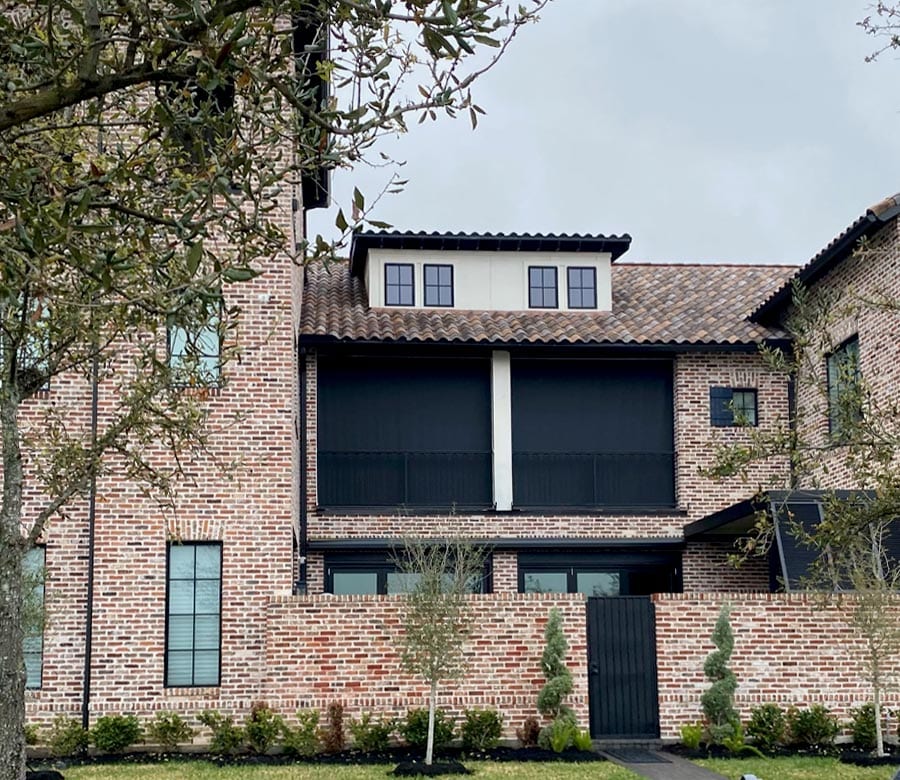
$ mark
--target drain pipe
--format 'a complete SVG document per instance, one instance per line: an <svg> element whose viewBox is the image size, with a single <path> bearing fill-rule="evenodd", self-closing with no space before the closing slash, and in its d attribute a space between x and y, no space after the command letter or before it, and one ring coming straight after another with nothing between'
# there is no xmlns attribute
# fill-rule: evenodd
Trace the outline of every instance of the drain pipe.
<svg viewBox="0 0 900 780"><path fill-rule="evenodd" d="M307 389L306 368L306 349L298 346L299 396L298 414L300 455L299 462L299 525L297 545L298 561L298 578L294 588L295 595L305 595L308 591L308 564L307 560L308 548L307 485L307 437L306 414L307 410L306 393Z"/></svg>
<svg viewBox="0 0 900 780"><path fill-rule="evenodd" d="M86 606L85 643L82 706L82 726L86 731L89 727L91 684L93 611L94 589L95 528L97 479L96 474L96 463L91 464L92 469L89 492L88 515L88 560ZM91 444L92 458L94 458L98 435L99 356L96 350L92 360L91 377Z"/></svg>

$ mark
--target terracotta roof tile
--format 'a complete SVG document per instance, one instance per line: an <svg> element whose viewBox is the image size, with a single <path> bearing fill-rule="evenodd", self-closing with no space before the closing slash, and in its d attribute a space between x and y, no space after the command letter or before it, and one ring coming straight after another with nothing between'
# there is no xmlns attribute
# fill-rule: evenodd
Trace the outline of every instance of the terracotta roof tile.
<svg viewBox="0 0 900 780"><path fill-rule="evenodd" d="M350 276L348 266L308 267L300 328L301 338L317 337L338 340L477 343L588 344L750 344L766 338L784 338L783 331L753 323L748 318L751 311L776 290L796 271L796 267L749 265L616 264L612 266L613 307L611 312L477 311L442 309L369 308L362 280Z"/></svg>

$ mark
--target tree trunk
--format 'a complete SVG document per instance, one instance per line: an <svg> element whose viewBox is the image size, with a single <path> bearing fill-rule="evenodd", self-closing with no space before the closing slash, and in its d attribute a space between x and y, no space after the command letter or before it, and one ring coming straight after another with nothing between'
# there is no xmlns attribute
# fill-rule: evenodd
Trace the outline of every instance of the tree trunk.
<svg viewBox="0 0 900 780"><path fill-rule="evenodd" d="M885 751L881 718L881 687L880 680L876 680L873 689L873 696L874 702L873 706L875 722L876 740L876 755L880 757L886 755Z"/></svg>
<svg viewBox="0 0 900 780"><path fill-rule="evenodd" d="M437 690L437 681L433 680L431 683L429 701L429 715L425 764L429 766L433 763L434 738L435 717Z"/></svg>
<svg viewBox="0 0 900 780"><path fill-rule="evenodd" d="M23 561L26 544L21 530L23 474L16 416L18 406L15 391L8 386L0 389L0 424L2 428L2 456L3 480L2 503L0 507L0 628L0 740L0 780L25 780L25 758L24 725L25 713L24 694L26 678L23 653Z"/></svg>

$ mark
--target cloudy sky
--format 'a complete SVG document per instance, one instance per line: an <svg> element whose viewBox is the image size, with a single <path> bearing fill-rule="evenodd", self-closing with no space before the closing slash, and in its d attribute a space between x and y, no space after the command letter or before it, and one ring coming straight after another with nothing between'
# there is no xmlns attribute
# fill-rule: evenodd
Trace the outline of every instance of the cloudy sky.
<svg viewBox="0 0 900 780"><path fill-rule="evenodd" d="M407 163L401 174L410 181L404 193L383 199L374 217L392 223L395 229L432 231L631 233L633 247L622 260L803 263L872 204L900 190L900 55L888 53L872 64L863 59L877 44L856 25L869 11L871 0L553 0L538 24L524 30L504 59L475 89L476 101L488 111L473 133L466 118L411 126L408 135L385 141L384 150ZM339 201L356 184L367 194L380 190L388 175L383 169L336 173L333 186ZM310 232L332 232L333 210L311 213Z"/></svg>

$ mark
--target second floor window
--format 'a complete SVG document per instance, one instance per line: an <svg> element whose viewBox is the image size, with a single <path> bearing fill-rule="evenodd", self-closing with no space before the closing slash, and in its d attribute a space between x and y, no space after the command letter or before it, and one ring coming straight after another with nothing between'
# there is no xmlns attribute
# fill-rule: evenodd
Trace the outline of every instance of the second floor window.
<svg viewBox="0 0 900 780"><path fill-rule="evenodd" d="M206 324L200 327L171 326L168 331L168 349L169 365L173 372L175 383L179 385L192 386L218 386L221 376L221 349L218 318L213 318Z"/></svg>
<svg viewBox="0 0 900 780"><path fill-rule="evenodd" d="M385 267L385 305L392 306L414 306L414 272L412 264L387 263Z"/></svg>
<svg viewBox="0 0 900 780"><path fill-rule="evenodd" d="M528 268L529 284L529 308L558 308L558 294L557 271L556 267L545 267L537 266Z"/></svg>
<svg viewBox="0 0 900 780"><path fill-rule="evenodd" d="M839 346L826 357L829 429L832 436L837 439L845 439L853 425L862 418L862 399L860 394L859 341L857 336L853 336Z"/></svg>
<svg viewBox="0 0 900 780"><path fill-rule="evenodd" d="M453 267L449 265L424 265L424 306L445 307L452 307L454 303L453 290Z"/></svg>
<svg viewBox="0 0 900 780"><path fill-rule="evenodd" d="M596 282L596 269L588 267L572 267L567 269L568 308L573 309L595 309L597 305Z"/></svg>
<svg viewBox="0 0 900 780"><path fill-rule="evenodd" d="M715 427L750 426L757 426L757 389L737 389L729 387L710 387L710 424Z"/></svg>

